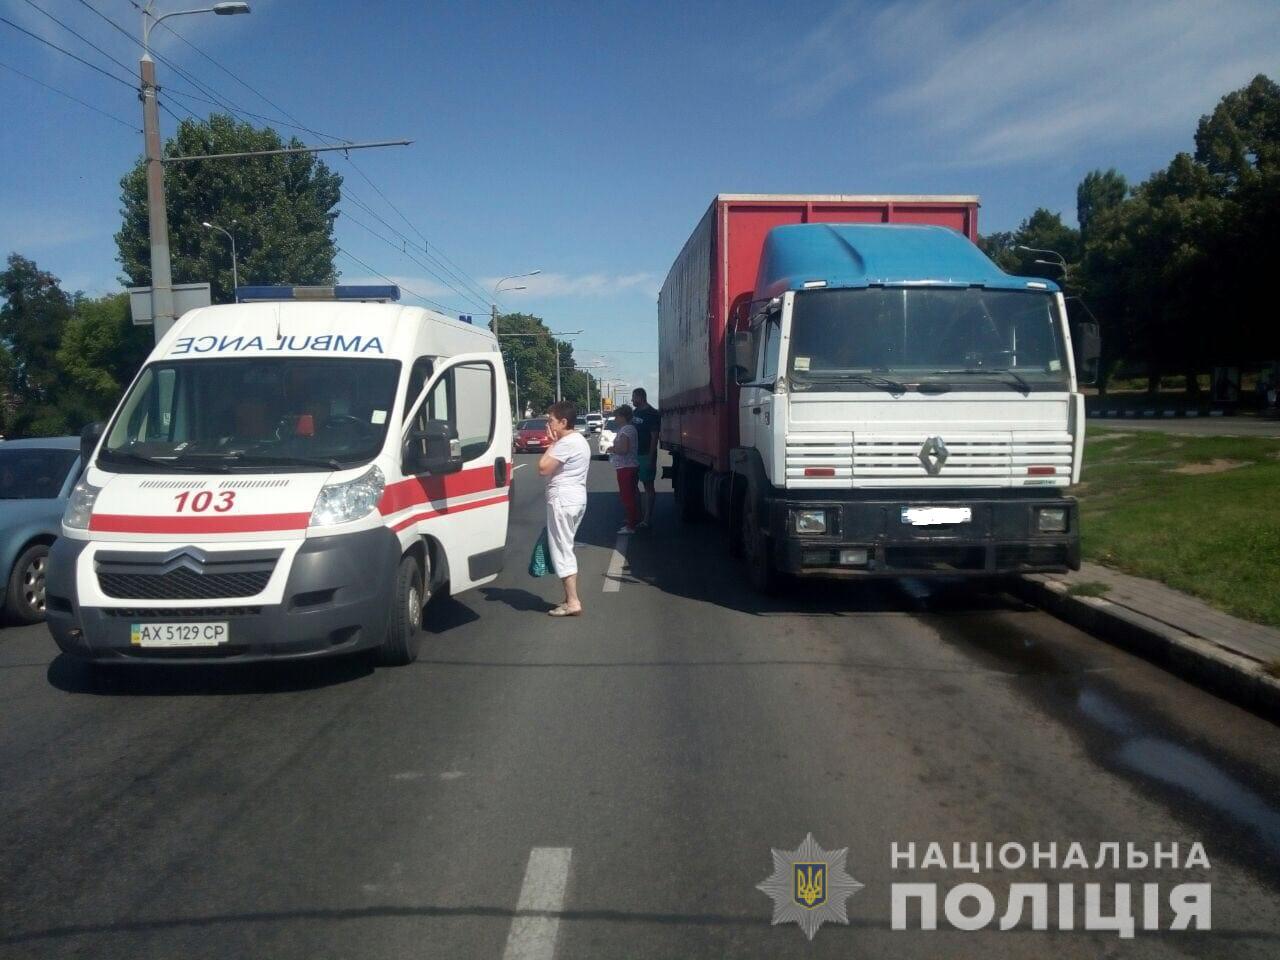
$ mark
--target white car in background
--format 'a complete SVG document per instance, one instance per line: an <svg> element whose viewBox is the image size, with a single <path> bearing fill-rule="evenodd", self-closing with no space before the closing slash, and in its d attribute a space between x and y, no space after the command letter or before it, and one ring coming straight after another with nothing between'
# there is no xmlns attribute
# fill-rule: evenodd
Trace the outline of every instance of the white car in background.
<svg viewBox="0 0 1280 960"><path fill-rule="evenodd" d="M603 423L599 436L598 445L598 451L597 455L601 458L607 458L611 453L618 425L616 418L611 417Z"/></svg>
<svg viewBox="0 0 1280 960"><path fill-rule="evenodd" d="M604 418L601 413L588 413L584 416L589 428L589 433L593 434L601 432L603 426Z"/></svg>

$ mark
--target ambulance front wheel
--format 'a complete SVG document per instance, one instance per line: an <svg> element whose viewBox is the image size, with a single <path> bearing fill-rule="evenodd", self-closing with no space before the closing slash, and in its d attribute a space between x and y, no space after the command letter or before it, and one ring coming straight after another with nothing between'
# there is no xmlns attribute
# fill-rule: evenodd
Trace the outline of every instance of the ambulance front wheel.
<svg viewBox="0 0 1280 960"><path fill-rule="evenodd" d="M401 560L397 573L394 603L389 620L387 634L378 652L378 659L381 664L391 666L406 665L417 660L421 636L422 616L425 600L423 571L417 559L407 555Z"/></svg>

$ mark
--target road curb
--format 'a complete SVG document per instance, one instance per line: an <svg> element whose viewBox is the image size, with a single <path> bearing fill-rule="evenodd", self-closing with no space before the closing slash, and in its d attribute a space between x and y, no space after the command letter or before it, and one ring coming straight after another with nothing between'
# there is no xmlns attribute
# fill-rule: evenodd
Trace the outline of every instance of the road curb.
<svg viewBox="0 0 1280 960"><path fill-rule="evenodd" d="M1280 680L1264 673L1260 663L1203 638L1189 634L1101 597L1072 596L1064 582L1023 576L1014 582L1014 592L1024 600L1094 636L1144 657L1185 679L1242 707L1280 723Z"/></svg>

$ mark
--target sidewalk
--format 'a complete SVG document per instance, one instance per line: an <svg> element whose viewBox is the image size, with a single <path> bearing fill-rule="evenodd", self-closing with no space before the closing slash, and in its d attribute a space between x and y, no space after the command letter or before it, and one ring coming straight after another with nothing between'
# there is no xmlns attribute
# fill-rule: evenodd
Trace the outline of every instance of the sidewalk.
<svg viewBox="0 0 1280 960"><path fill-rule="evenodd" d="M1083 563L1080 571L1068 574L1045 574L1022 577L1017 590L1025 599L1084 630L1152 660L1187 679L1255 712L1280 720L1280 679L1266 674L1265 667L1280 663L1280 630L1236 618L1163 584L1121 573L1097 564ZM1071 588L1086 584L1104 584L1108 589L1100 596L1071 595Z"/></svg>

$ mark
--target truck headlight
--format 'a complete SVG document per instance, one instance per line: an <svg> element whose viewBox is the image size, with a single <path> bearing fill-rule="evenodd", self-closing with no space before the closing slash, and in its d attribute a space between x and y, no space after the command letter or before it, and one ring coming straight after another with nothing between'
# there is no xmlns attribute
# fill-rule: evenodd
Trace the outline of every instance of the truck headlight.
<svg viewBox="0 0 1280 960"><path fill-rule="evenodd" d="M827 519L825 510L793 510L792 514L794 529L798 535L821 535L827 533Z"/></svg>
<svg viewBox="0 0 1280 960"><path fill-rule="evenodd" d="M90 518L97 498L102 488L90 484L86 478L82 477L75 486L69 498L62 520L63 524L69 528L87 530L89 526Z"/></svg>
<svg viewBox="0 0 1280 960"><path fill-rule="evenodd" d="M1067 531L1067 509L1063 507L1048 507L1037 509L1037 530L1042 533L1062 533Z"/></svg>
<svg viewBox="0 0 1280 960"><path fill-rule="evenodd" d="M384 475L376 465L354 480L324 485L318 495L309 522L313 526L341 524L363 518L377 506L385 487Z"/></svg>

